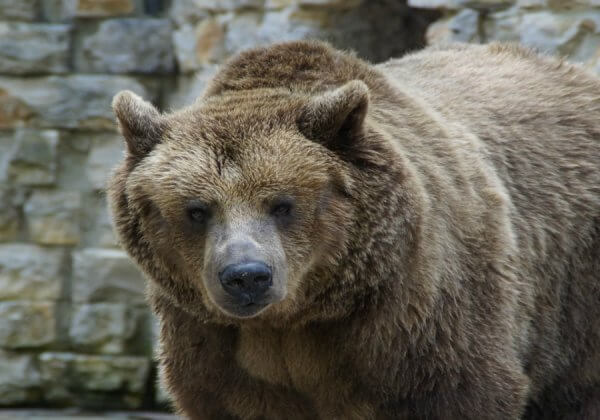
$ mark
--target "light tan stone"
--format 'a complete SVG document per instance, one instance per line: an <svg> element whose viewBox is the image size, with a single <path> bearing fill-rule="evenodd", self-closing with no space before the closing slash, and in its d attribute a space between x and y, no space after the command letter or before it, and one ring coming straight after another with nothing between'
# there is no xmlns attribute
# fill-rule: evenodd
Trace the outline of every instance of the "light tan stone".
<svg viewBox="0 0 600 420"><path fill-rule="evenodd" d="M104 190L106 186L106 181L111 171L124 157L124 143L120 135L115 134L111 136L103 136L95 138L92 143L86 164L86 171L91 184L95 190Z"/></svg>
<svg viewBox="0 0 600 420"><path fill-rule="evenodd" d="M89 248L73 253L73 277L72 286L74 302L103 302L144 303L145 281L141 273L134 264L123 251L110 249Z"/></svg>
<svg viewBox="0 0 600 420"><path fill-rule="evenodd" d="M365 0L298 0L298 4L302 6L316 6L329 7L343 9L352 9L360 4Z"/></svg>
<svg viewBox="0 0 600 420"><path fill-rule="evenodd" d="M54 403L75 405L80 404L103 409L110 407L138 408L142 403L150 368L150 361L148 357L126 356L112 356L90 355L56 352L44 352L39 357L39 363L45 399Z"/></svg>
<svg viewBox="0 0 600 420"><path fill-rule="evenodd" d="M24 74L65 73L69 71L70 37L71 26L62 24L53 24L0 22L0 74Z"/></svg>
<svg viewBox="0 0 600 420"><path fill-rule="evenodd" d="M35 358L30 354L20 354L13 352L0 350L0 401L2 405L19 405L38 402L40 396L36 389L41 383L41 375L35 363ZM0 419L4 418L0 413Z"/></svg>
<svg viewBox="0 0 600 420"><path fill-rule="evenodd" d="M459 7L456 0L408 0L407 3L410 7L418 8L433 9L456 9Z"/></svg>
<svg viewBox="0 0 600 420"><path fill-rule="evenodd" d="M126 18L124 19L109 19L100 23L96 32L92 34L82 36L82 41L75 49L75 68L81 72L104 73L121 73L160 74L174 72L174 56L171 41L171 24L168 19Z"/></svg>
<svg viewBox="0 0 600 420"><path fill-rule="evenodd" d="M12 77L0 77L0 128L11 128L25 125L47 128L55 127L72 129L115 130L116 126L110 104L114 95L121 90L129 89L152 101L156 97L158 86L150 82L143 84L135 78L123 76L89 75L76 75L22 78Z"/></svg>
<svg viewBox="0 0 600 420"><path fill-rule="evenodd" d="M80 239L80 222L81 196L79 192L75 191L40 191L35 192L26 203L24 208L29 232L31 239L37 243L48 245L74 245L78 243Z"/></svg>
<svg viewBox="0 0 600 420"><path fill-rule="evenodd" d="M102 17L124 15L132 13L135 8L135 2L132 0L71 0L70 11L73 16L82 17Z"/></svg>
<svg viewBox="0 0 600 420"><path fill-rule="evenodd" d="M97 303L77 305L73 308L69 333L70 340L76 349L88 352L107 354L116 354L128 352L127 344L136 331L139 318L132 307L122 303Z"/></svg>
<svg viewBox="0 0 600 420"><path fill-rule="evenodd" d="M181 72L187 73L199 70L209 63L217 61L221 57L223 57L223 45L225 33L221 23L216 18L209 18L202 21L197 25L185 24L177 30L173 32L173 40L177 61Z"/></svg>
<svg viewBox="0 0 600 420"><path fill-rule="evenodd" d="M196 30L195 54L198 61L202 63L210 60L213 56L218 44L223 40L224 32L220 23L213 19L207 19L198 26Z"/></svg>
<svg viewBox="0 0 600 420"><path fill-rule="evenodd" d="M22 300L55 301L60 299L63 289L64 273L66 253L63 249L47 248L29 244L4 244L0 245L0 300Z"/></svg>
<svg viewBox="0 0 600 420"><path fill-rule="evenodd" d="M40 7L39 0L0 0L0 20L11 21L34 21L38 15Z"/></svg>
<svg viewBox="0 0 600 420"><path fill-rule="evenodd" d="M44 347L56 341L56 304L52 302L14 301L12 302L0 302L0 348L12 349Z"/></svg>
<svg viewBox="0 0 600 420"><path fill-rule="evenodd" d="M56 178L57 154L57 148L59 141L59 133L54 130L42 130L20 129L15 132L15 144L9 158L7 170L7 174L9 181L18 185L25 185L40 186L53 185Z"/></svg>
<svg viewBox="0 0 600 420"><path fill-rule="evenodd" d="M15 198L18 194L16 190L8 186L0 184L0 242L16 240L20 225L20 217ZM0 154L5 153L2 147L0 147ZM0 160L0 172L2 172L2 163Z"/></svg>
<svg viewBox="0 0 600 420"><path fill-rule="evenodd" d="M23 122L27 122L35 113L31 107L24 101L20 98L11 94L9 91L0 87L0 129L10 128Z"/></svg>
<svg viewBox="0 0 600 420"><path fill-rule="evenodd" d="M466 9L448 18L439 20L430 25L427 30L426 37L428 44L439 44L455 42L479 42L481 41L478 29L478 25L479 15L477 11L470 9Z"/></svg>

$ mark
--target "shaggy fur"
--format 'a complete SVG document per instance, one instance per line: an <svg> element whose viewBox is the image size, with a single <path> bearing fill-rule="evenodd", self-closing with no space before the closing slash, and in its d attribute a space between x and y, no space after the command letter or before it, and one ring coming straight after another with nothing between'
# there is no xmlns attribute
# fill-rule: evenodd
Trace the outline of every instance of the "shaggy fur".
<svg viewBox="0 0 600 420"><path fill-rule="evenodd" d="M575 67L516 47L498 44L433 48L375 66L317 42L295 42L247 51L225 64L196 104L164 116L127 91L114 98L114 108L128 146L127 158L114 174L109 192L115 224L124 247L149 277L149 298L161 322L161 363L166 382L181 413L193 419L368 419L437 419L600 418L600 80ZM285 297L251 316L232 316L209 277L221 242L243 230L265 254L284 253L272 260ZM210 220L200 229L185 219L186 199L211 203ZM283 193L296 203L287 224L278 223L264 206Z"/></svg>

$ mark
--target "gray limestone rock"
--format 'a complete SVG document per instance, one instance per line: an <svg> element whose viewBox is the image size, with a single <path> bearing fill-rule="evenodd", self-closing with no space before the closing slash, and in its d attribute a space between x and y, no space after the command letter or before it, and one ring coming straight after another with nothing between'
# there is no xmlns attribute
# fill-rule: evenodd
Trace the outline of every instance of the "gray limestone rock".
<svg viewBox="0 0 600 420"><path fill-rule="evenodd" d="M97 190L105 190L106 186L106 182L112 170L123 160L125 147L122 137L116 134L111 136L104 136L95 138L91 146L86 165L86 169L88 177L93 188Z"/></svg>
<svg viewBox="0 0 600 420"><path fill-rule="evenodd" d="M62 24L16 23L0 22L0 73L18 75L56 73L66 73L69 69L70 39L70 26Z"/></svg>
<svg viewBox="0 0 600 420"><path fill-rule="evenodd" d="M150 90L134 78L122 76L90 75L71 75L62 77L54 76L37 78L18 78L0 77L0 129L16 127L26 124L35 127L52 127L72 129L115 130L116 124L110 105L115 94L124 89L132 90L148 100L154 100L156 96L156 85Z"/></svg>
<svg viewBox="0 0 600 420"><path fill-rule="evenodd" d="M40 397L38 388L41 384L41 376L35 362L35 358L29 354L18 354L14 352L0 350L0 401L2 405L13 405L24 404L39 401Z"/></svg>
<svg viewBox="0 0 600 420"><path fill-rule="evenodd" d="M7 167L7 175L10 181L18 185L40 186L53 185L56 178L57 154L57 148L59 141L59 132L52 130L44 130L18 129L15 134L15 144L12 151L9 156Z"/></svg>
<svg viewBox="0 0 600 420"><path fill-rule="evenodd" d="M77 191L54 191L40 190L34 192L25 204L24 211L29 232L32 240L39 244L56 245L74 245L78 243L80 238L81 193Z"/></svg>
<svg viewBox="0 0 600 420"><path fill-rule="evenodd" d="M85 38L82 42L81 48L76 54L75 62L78 70L85 72L129 73L171 73L174 69L174 62L173 49L171 43L171 23L165 19L115 19L103 21L95 33Z"/></svg>
<svg viewBox="0 0 600 420"><path fill-rule="evenodd" d="M119 303L96 303L78 305L74 306L69 333L70 340L76 349L88 352L108 354L127 353L127 343L135 334L139 318L134 309L125 304Z"/></svg>
<svg viewBox="0 0 600 420"><path fill-rule="evenodd" d="M13 301L9 302L0 302L0 348L10 349L31 348L45 347L53 343L57 339L56 328L56 305L52 302L18 301Z"/></svg>
<svg viewBox="0 0 600 420"><path fill-rule="evenodd" d="M30 21L34 20L38 17L40 9L39 0L0 0L0 20L11 21Z"/></svg>
<svg viewBox="0 0 600 420"><path fill-rule="evenodd" d="M144 303L145 280L138 269L123 251L114 249L90 248L73 252L73 282L72 286L74 302L105 302Z"/></svg>
<svg viewBox="0 0 600 420"><path fill-rule="evenodd" d="M14 187L13 189L7 185L0 185L0 242L15 240L17 237L21 222L17 204L14 199L18 194ZM3 164L0 161L0 166ZM2 171L0 167L0 172Z"/></svg>
<svg viewBox="0 0 600 420"><path fill-rule="evenodd" d="M39 355L39 361L45 399L51 402L61 404L77 404L85 407L106 409L115 407L138 408L142 402L150 369L150 361L147 357L127 356L107 356L52 352L46 352Z"/></svg>
<svg viewBox="0 0 600 420"><path fill-rule="evenodd" d="M61 299L64 285L66 252L62 249L40 247L35 245L14 243L0 245L0 300L4 301L9 300L55 301Z"/></svg>

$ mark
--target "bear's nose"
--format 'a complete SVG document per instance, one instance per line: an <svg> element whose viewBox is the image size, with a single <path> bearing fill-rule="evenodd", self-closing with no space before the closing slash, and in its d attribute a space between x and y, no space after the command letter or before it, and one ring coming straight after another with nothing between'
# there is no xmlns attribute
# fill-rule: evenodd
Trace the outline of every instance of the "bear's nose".
<svg viewBox="0 0 600 420"><path fill-rule="evenodd" d="M245 305L255 302L262 297L272 284L272 275L271 270L267 265L262 262L254 261L229 265L219 274L220 281L225 291L232 296L240 301L240 304Z"/></svg>

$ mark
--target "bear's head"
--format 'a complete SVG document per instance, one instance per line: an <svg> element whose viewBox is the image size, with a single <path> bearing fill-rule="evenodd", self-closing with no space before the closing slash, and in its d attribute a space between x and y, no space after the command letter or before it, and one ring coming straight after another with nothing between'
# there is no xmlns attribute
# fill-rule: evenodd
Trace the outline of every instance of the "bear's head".
<svg viewBox="0 0 600 420"><path fill-rule="evenodd" d="M366 120L370 94L366 84L358 79L313 92L280 87L264 87L226 91L203 97L190 107L168 114L161 114L150 104L127 90L115 96L113 106L126 146L126 159L112 177L110 197L116 227L123 245L151 279L154 290L189 312L232 322L247 318L271 319L284 318L300 311L309 290L325 286L311 284L310 271L335 269L342 259L350 236L349 231L355 227L357 207L352 201L360 186L355 175L377 158L370 146Z"/></svg>

